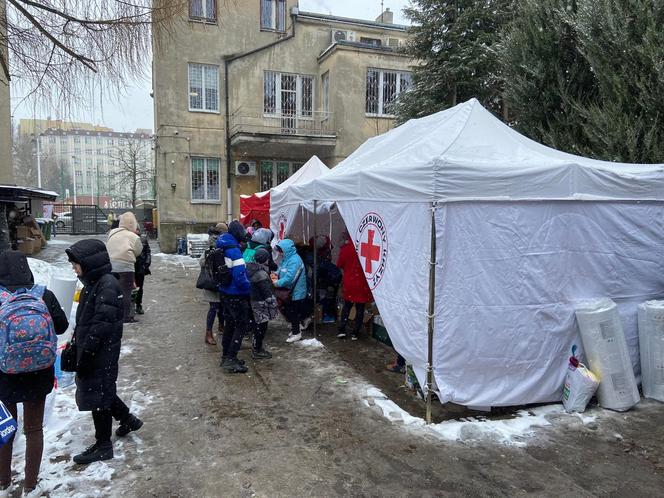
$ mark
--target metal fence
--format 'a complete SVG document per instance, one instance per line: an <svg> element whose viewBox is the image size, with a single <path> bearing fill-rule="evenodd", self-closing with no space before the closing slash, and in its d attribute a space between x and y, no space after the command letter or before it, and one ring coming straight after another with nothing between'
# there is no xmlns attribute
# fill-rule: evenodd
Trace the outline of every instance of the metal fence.
<svg viewBox="0 0 664 498"><path fill-rule="evenodd" d="M107 222L107 214L96 205L88 205L54 204L54 212L56 216L55 225L57 232L66 234L77 235L94 235L106 233L110 227Z"/></svg>

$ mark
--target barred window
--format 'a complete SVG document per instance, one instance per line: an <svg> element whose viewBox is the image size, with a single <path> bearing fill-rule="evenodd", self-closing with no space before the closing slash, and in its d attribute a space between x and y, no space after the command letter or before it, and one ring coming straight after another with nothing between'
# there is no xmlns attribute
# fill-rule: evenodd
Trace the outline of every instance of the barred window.
<svg viewBox="0 0 664 498"><path fill-rule="evenodd" d="M209 22L216 22L216 0L190 0L190 6L189 15L190 19Z"/></svg>
<svg viewBox="0 0 664 498"><path fill-rule="evenodd" d="M260 183L259 188L262 191L266 191L280 184L294 174L302 165L302 163L298 163L286 161L278 161L266 160L260 162L260 168L259 179Z"/></svg>
<svg viewBox="0 0 664 498"><path fill-rule="evenodd" d="M215 65L207 65L190 63L188 66L189 84L189 111L196 111L219 112L219 67Z"/></svg>
<svg viewBox="0 0 664 498"><path fill-rule="evenodd" d="M261 0L261 29L266 30L285 31L286 27L286 0Z"/></svg>
<svg viewBox="0 0 664 498"><path fill-rule="evenodd" d="M220 160L217 158L204 158L196 157L191 159L191 197L193 202L210 201L216 202L220 201Z"/></svg>
<svg viewBox="0 0 664 498"><path fill-rule="evenodd" d="M308 75L298 75L266 71L264 75L264 113L267 114L280 116L281 115L305 118L311 118L313 115L313 103L314 99L313 90L313 77Z"/></svg>
<svg viewBox="0 0 664 498"><path fill-rule="evenodd" d="M387 71L375 69L368 69L367 73L366 96L366 106L365 111L367 115L384 116L392 116L392 107L401 93L406 91L410 88L412 83L411 74L407 72Z"/></svg>

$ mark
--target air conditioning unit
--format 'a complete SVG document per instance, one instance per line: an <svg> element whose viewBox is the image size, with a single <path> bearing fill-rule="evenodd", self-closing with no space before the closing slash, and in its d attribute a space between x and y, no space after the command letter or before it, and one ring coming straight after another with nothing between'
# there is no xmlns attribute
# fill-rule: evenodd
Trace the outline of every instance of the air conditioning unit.
<svg viewBox="0 0 664 498"><path fill-rule="evenodd" d="M355 41L355 33L351 31L341 30L332 30L332 44L341 41L347 41L351 42Z"/></svg>
<svg viewBox="0 0 664 498"><path fill-rule="evenodd" d="M235 161L235 176L256 176L256 161Z"/></svg>

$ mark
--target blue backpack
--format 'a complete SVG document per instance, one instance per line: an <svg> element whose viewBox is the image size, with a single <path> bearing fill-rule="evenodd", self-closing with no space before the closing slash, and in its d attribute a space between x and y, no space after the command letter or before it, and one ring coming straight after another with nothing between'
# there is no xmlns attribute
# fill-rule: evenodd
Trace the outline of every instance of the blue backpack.
<svg viewBox="0 0 664 498"><path fill-rule="evenodd" d="M52 318L43 298L45 287L37 285L30 289L20 289L13 293L0 286L0 371L9 374L15 374L31 372L48 368L54 364L56 356L57 338Z"/></svg>

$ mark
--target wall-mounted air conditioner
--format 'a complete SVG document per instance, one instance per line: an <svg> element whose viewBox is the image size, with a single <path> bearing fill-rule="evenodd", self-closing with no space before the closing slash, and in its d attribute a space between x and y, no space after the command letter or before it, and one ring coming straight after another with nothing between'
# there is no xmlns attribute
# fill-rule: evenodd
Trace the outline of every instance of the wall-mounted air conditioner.
<svg viewBox="0 0 664 498"><path fill-rule="evenodd" d="M333 38L330 40L334 43L341 41L347 41L351 42L355 41L355 33L351 31L341 30L332 30L331 34Z"/></svg>
<svg viewBox="0 0 664 498"><path fill-rule="evenodd" d="M235 161L235 176L256 176L256 161Z"/></svg>

